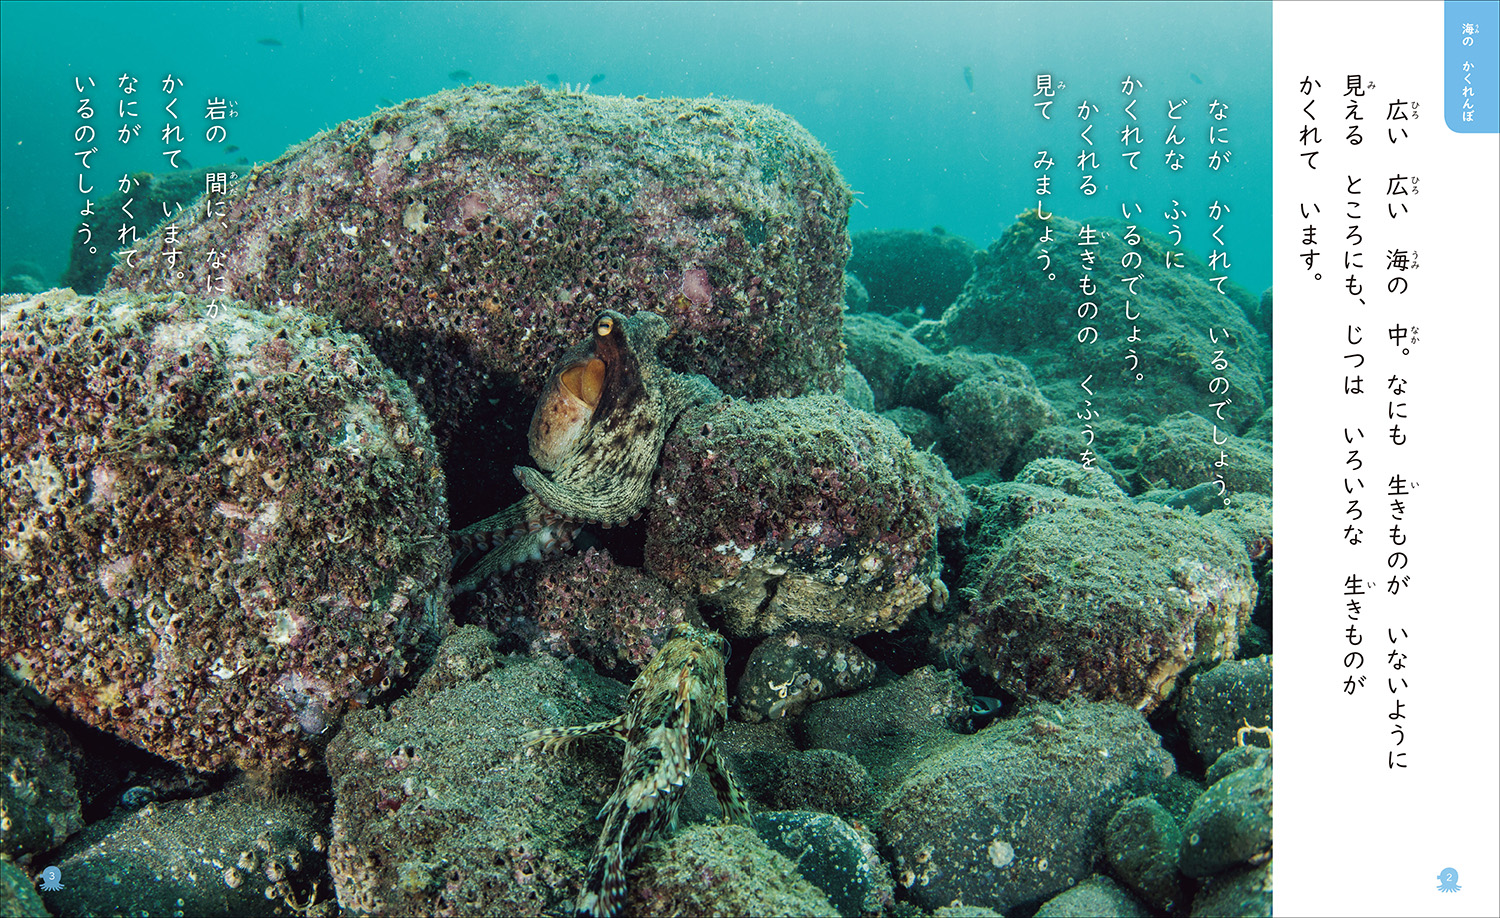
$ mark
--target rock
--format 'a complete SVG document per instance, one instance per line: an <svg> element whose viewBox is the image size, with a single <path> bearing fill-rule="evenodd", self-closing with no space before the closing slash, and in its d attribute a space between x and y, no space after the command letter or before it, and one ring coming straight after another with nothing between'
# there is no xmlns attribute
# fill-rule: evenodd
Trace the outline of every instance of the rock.
<svg viewBox="0 0 1500 918"><path fill-rule="evenodd" d="M990 374L970 377L940 399L944 428L942 443L943 454L957 478L988 469L1009 475L1020 447L1037 431L1058 422L1059 416L1037 388L1028 371L1017 361L1005 375Z"/></svg>
<svg viewBox="0 0 1500 918"><path fill-rule="evenodd" d="M1181 872L1190 877L1204 877L1219 873L1240 863L1259 864L1269 858L1272 844L1272 767L1268 760L1232 772L1208 788L1195 804L1182 829L1183 836L1179 859Z"/></svg>
<svg viewBox="0 0 1500 918"><path fill-rule="evenodd" d="M1138 797L1127 802L1111 817L1106 831L1104 852L1111 871L1127 886L1158 912L1167 912L1186 900L1177 866L1182 834L1177 822L1159 802L1149 797Z"/></svg>
<svg viewBox="0 0 1500 918"><path fill-rule="evenodd" d="M930 451L937 444L942 432L941 421L934 415L922 410L906 406L901 406L881 412L881 416L892 422L912 443L917 448Z"/></svg>
<svg viewBox="0 0 1500 918"><path fill-rule="evenodd" d="M9 860L0 858L0 914L17 918L51 918L36 890L35 881Z"/></svg>
<svg viewBox="0 0 1500 918"><path fill-rule="evenodd" d="M305 914L311 901L327 898L328 890L321 887L325 871L320 815L311 803L296 795L280 792L271 796L240 780L206 797L148 805L134 812L90 826L67 847L56 862L62 873L63 889L43 892L49 910L60 915L172 914L246 916Z"/></svg>
<svg viewBox="0 0 1500 918"><path fill-rule="evenodd" d="M189 208L204 190L206 177L211 173L226 173L235 177L248 170L226 165L155 173L143 171L130 174L128 190L117 186L93 200L92 227L85 229L85 223L81 221L72 236L68 265L59 284L81 294L97 293L104 285L115 264L115 253L127 247L118 241L122 225L132 226L136 238L143 239L176 208ZM132 216L128 221L124 216L126 209Z"/></svg>
<svg viewBox="0 0 1500 918"><path fill-rule="evenodd" d="M1077 462L1058 458L1045 458L1031 461L1017 473L1014 480L1016 484L1030 484L1055 489L1069 495L1097 499L1103 501L1124 501L1126 496L1109 473L1099 467L1087 467Z"/></svg>
<svg viewBox="0 0 1500 918"><path fill-rule="evenodd" d="M1269 728L1271 724L1272 704L1273 658L1269 655L1247 660L1229 660L1193 676L1177 702L1177 718L1187 732L1193 749L1204 763L1212 763L1227 751L1241 744L1238 732L1242 727ZM1269 734L1246 730L1243 744L1268 745Z"/></svg>
<svg viewBox="0 0 1500 918"><path fill-rule="evenodd" d="M1187 489L1222 480L1226 489L1219 506L1245 492L1271 495L1272 451L1268 442L1234 436L1221 422L1215 430L1215 424L1195 414L1185 412L1162 419L1158 425L1146 429L1144 443L1140 446L1137 473L1144 485L1161 488Z"/></svg>
<svg viewBox="0 0 1500 918"><path fill-rule="evenodd" d="M907 312L935 317L940 316L959 294L973 269L974 245L966 239L944 233L906 230L873 230L854 234L847 271L859 277L869 293L871 311L886 314Z"/></svg>
<svg viewBox="0 0 1500 918"><path fill-rule="evenodd" d="M1092 376L1090 407L1107 419L1122 420L1135 413L1149 424L1181 411L1209 412L1208 403L1229 399L1221 429L1234 432L1248 426L1269 403L1269 353L1246 317L1245 305L1253 308L1254 296L1228 281L1220 294L1206 265L1185 254L1180 268L1165 268L1167 253L1178 249L1160 235L1139 229L1135 247L1124 241L1129 232L1121 220L1089 220L1098 244L1088 249L1096 258L1094 271L1087 270L1079 257L1085 248L1077 244L1083 224L1057 215L1043 222L1034 209L1022 215L992 246L975 256L975 271L943 319L947 342L1016 357L1028 365L1054 406L1068 414L1086 407L1077 383ZM1079 277L1091 276L1096 289L1086 300L1079 295ZM1098 317L1078 318L1081 301L1098 304ZM1096 327L1099 339L1080 343L1078 336L1083 327ZM1212 395L1210 386L1217 377L1227 380L1228 391ZM1139 268L1118 269L1120 264L1140 256ZM1044 255L1051 260L1047 272L1038 268ZM1039 241L1049 231L1054 243ZM1128 301L1131 319L1124 318Z"/></svg>
<svg viewBox="0 0 1500 918"><path fill-rule="evenodd" d="M1205 786L1211 786L1241 768L1258 767L1270 763L1272 754L1269 748L1253 745L1233 746L1220 756L1208 769L1204 777Z"/></svg>
<svg viewBox="0 0 1500 918"><path fill-rule="evenodd" d="M786 753L777 763L774 782L765 795L767 806L777 810L812 810L846 816L865 813L875 804L874 785L870 773L861 762L845 752L822 748Z"/></svg>
<svg viewBox="0 0 1500 918"><path fill-rule="evenodd" d="M44 721L43 717L11 681L0 676L0 768L5 778L0 783L0 856L28 863L30 856L55 849L83 826L80 801L67 751L72 745L64 731Z"/></svg>
<svg viewBox="0 0 1500 918"><path fill-rule="evenodd" d="M1264 865L1234 870L1205 879L1193 901L1191 918L1215 918L1226 915L1242 916L1246 918L1271 918L1273 913L1272 878L1272 867L1269 861Z"/></svg>
<svg viewBox="0 0 1500 918"><path fill-rule="evenodd" d="M793 862L767 846L752 829L737 825L692 827L649 849L638 870L631 873L625 913L645 915L739 915L834 918L839 915L822 891L802 877Z"/></svg>
<svg viewBox="0 0 1500 918"><path fill-rule="evenodd" d="M858 277L846 271L844 275L845 290L844 297L844 304L846 312L857 313L868 311L870 302L870 295Z"/></svg>
<svg viewBox="0 0 1500 918"><path fill-rule="evenodd" d="M924 759L896 790L882 812L881 836L894 858L897 879L912 901L928 910L957 900L1005 912L1023 903L1049 897L1088 877L1098 856L1107 821L1120 804L1173 772L1173 762L1139 712L1115 703L1077 703L1063 707L1035 704Z"/></svg>
<svg viewBox="0 0 1500 918"><path fill-rule="evenodd" d="M597 677L581 662L568 666L550 657L484 659L496 639L472 627L460 629L439 648L433 669L438 675L392 705L389 715L373 710L354 712L330 746L327 760L334 791L333 836L328 855L340 907L346 911L393 914L489 914L538 915L574 901L599 828L592 819L618 779L619 753L604 743L582 743L565 755L543 755L520 748L519 737L533 727L585 724L617 714L625 686ZM475 672L475 679L458 681L457 672Z"/></svg>
<svg viewBox="0 0 1500 918"><path fill-rule="evenodd" d="M875 678L876 664L862 651L849 642L817 634L793 632L766 639L751 652L738 686L735 716L748 722L797 716L809 704L831 697L850 694L868 687Z"/></svg>
<svg viewBox="0 0 1500 918"><path fill-rule="evenodd" d="M174 244L185 256L175 269L161 256L168 242L160 232L143 241L134 267L117 267L111 285L152 291L205 286L209 248L235 253L220 272L229 295L255 303L284 301L336 318L345 329L363 335L386 363L408 380L445 444L488 393L488 378L516 377L527 396L540 392L558 354L582 336L602 309L658 311L671 317L675 330L664 359L708 376L730 394L757 397L835 390L842 360L839 337L850 194L827 153L796 121L769 107L720 98L648 100L527 87L499 88L480 84L437 93L327 129L231 184L223 216L182 215Z"/></svg>
<svg viewBox="0 0 1500 918"><path fill-rule="evenodd" d="M934 636L945 659L979 668L1008 692L1021 697L1114 699L1149 712L1171 693L1177 674L1194 660L1207 662L1234 656L1256 593L1247 555L1216 526L1152 504L1071 496L1051 488L1019 483L994 485L969 492L976 507L969 529L970 551L958 586L969 607Z"/></svg>
<svg viewBox="0 0 1500 918"><path fill-rule="evenodd" d="M884 316L861 314L845 316L843 331L849 363L859 370L871 387L876 409L883 410L903 403L903 393L908 377L919 364L938 361L937 356L925 346L919 343L898 323Z"/></svg>
<svg viewBox="0 0 1500 918"><path fill-rule="evenodd" d="M954 673L927 666L915 670L899 679L849 697L833 699L810 708L796 725L796 732L806 748L838 751L853 757L868 770L880 795L890 791L923 757L951 746L969 721L971 696Z"/></svg>
<svg viewBox="0 0 1500 918"><path fill-rule="evenodd" d="M851 364L846 362L843 367L842 397L854 408L873 413L875 409L874 397L872 389L861 373Z"/></svg>
<svg viewBox="0 0 1500 918"><path fill-rule="evenodd" d="M769 847L788 858L802 877L822 891L839 914L846 916L876 915L893 902L894 885L888 870L869 840L839 817L819 812L780 811L760 814L756 820L757 832Z"/></svg>
<svg viewBox="0 0 1500 918"><path fill-rule="evenodd" d="M462 620L484 626L496 634L522 642L530 653L546 652L563 657L577 655L614 674L633 678L634 671L645 665L666 640L676 623L699 621L695 600L646 572L616 563L608 552L590 548L582 554L512 572L508 577L491 579L472 601L463 606Z"/></svg>
<svg viewBox="0 0 1500 918"><path fill-rule="evenodd" d="M938 527L957 525L967 509L960 490L936 458L916 451L887 420L855 410L838 397L809 396L753 402L728 400L687 410L666 442L655 482L645 546L645 569L674 586L696 594L721 616L724 628L735 637L758 637L789 628L807 629L845 638L899 627L937 590L942 595L937 539Z"/></svg>
<svg viewBox="0 0 1500 918"><path fill-rule="evenodd" d="M1107 877L1094 875L1075 886L1049 899L1035 912L1036 918L1150 918L1152 912L1133 898L1128 891Z"/></svg>
<svg viewBox="0 0 1500 918"><path fill-rule="evenodd" d="M0 421L0 655L14 673L71 715L171 760L200 770L308 768L345 709L392 687L423 640L447 621L446 493L434 441L409 390L372 356L359 339L290 306L267 312L184 297L117 293L91 299L56 291L0 304L0 384L8 409Z"/></svg>

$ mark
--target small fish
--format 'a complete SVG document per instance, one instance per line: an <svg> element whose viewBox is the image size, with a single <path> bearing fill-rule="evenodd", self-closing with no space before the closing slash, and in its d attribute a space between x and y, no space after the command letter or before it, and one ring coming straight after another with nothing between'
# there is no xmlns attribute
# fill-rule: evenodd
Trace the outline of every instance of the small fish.
<svg viewBox="0 0 1500 918"><path fill-rule="evenodd" d="M1190 72L1189 75L1190 79L1196 84L1202 85L1203 81L1200 79L1196 73Z"/></svg>
<svg viewBox="0 0 1500 918"><path fill-rule="evenodd" d="M606 79L606 74L600 73L592 76L590 80L590 84L597 84Z"/></svg>
<svg viewBox="0 0 1500 918"><path fill-rule="evenodd" d="M241 148L237 145L231 144L224 147L223 150L224 153L232 153L237 152Z"/></svg>
<svg viewBox="0 0 1500 918"><path fill-rule="evenodd" d="M283 47L283 42L273 37L266 37L258 40L257 43L268 47Z"/></svg>
<svg viewBox="0 0 1500 918"><path fill-rule="evenodd" d="M305 24L304 17L304 4L299 2L297 5L297 18L299 26L299 29L304 28Z"/></svg>
<svg viewBox="0 0 1500 918"><path fill-rule="evenodd" d="M378 101L382 107L392 107L395 103L390 99L386 97L380 97Z"/></svg>
<svg viewBox="0 0 1500 918"><path fill-rule="evenodd" d="M241 156L236 160L236 164L243 165L248 165L251 161L246 157Z"/></svg>
<svg viewBox="0 0 1500 918"><path fill-rule="evenodd" d="M560 84L560 79L557 73L550 73L545 77L548 81L554 84Z"/></svg>
<svg viewBox="0 0 1500 918"><path fill-rule="evenodd" d="M462 82L471 78L472 74L468 71L464 69L458 69L448 73L448 78L452 80Z"/></svg>
<svg viewBox="0 0 1500 918"><path fill-rule="evenodd" d="M972 93L974 89L973 70L971 66L965 66L963 69L963 79L967 86L968 90Z"/></svg>

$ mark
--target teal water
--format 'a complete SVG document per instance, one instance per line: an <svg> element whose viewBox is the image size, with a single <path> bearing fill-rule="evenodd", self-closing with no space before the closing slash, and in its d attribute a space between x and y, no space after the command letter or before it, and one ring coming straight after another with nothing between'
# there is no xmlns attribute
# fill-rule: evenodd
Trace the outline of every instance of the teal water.
<svg viewBox="0 0 1500 918"><path fill-rule="evenodd" d="M75 79L91 79L98 152L89 160L97 199L130 171L162 169L163 77L181 80L182 164L267 160L323 129L393 103L472 81L589 83L598 94L735 97L770 104L796 117L827 146L858 198L850 230L942 227L985 246L1019 213L1037 204L1035 159L1045 149L1054 161L1049 210L1075 218L1126 212L1146 226L1167 233L1176 207L1184 246L1204 256L1227 250L1230 276L1256 294L1271 283L1270 3L775 4L771 3L62 3L5 1L0 15L0 267L29 259L54 279L63 271L80 207ZM1125 78L1138 82L1139 170L1131 171L1121 158ZM122 75L137 78L141 135L122 145L115 137ZM237 112L222 143L204 141L206 99L233 100ZM1063 84L1045 122L1032 104L1038 73ZM1095 196L1081 195L1075 157L1086 148L1096 152ZM1185 168L1172 172L1164 163L1168 130L1179 125ZM1231 156L1217 172L1207 167L1211 126ZM1088 148L1076 110L1085 101L1098 107ZM1168 101L1187 100L1181 122L1168 121ZM1227 105L1227 119L1211 122L1209 104ZM1229 211L1212 222L1207 208L1216 200ZM1209 237L1219 223L1222 247Z"/></svg>

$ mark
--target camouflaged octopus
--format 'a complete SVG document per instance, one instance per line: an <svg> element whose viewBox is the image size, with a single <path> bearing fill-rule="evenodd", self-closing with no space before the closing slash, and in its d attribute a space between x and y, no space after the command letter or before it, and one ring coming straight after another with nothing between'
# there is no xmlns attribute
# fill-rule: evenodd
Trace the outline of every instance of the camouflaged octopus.
<svg viewBox="0 0 1500 918"><path fill-rule="evenodd" d="M686 787L700 767L706 770L726 819L752 824L749 808L730 774L718 760L714 739L728 718L725 665L730 648L720 633L681 623L675 627L670 638L635 680L627 697L625 713L612 719L583 726L537 730L522 736L522 743L554 751L579 738L615 737L625 745L620 781L598 816L605 821L576 906L577 913L608 918L619 910L626 892L625 870L643 847L659 835L676 827L678 812Z"/></svg>
<svg viewBox="0 0 1500 918"><path fill-rule="evenodd" d="M657 348L670 332L667 319L645 311L626 318L618 312L603 311L595 318L591 338L568 351L549 379L533 416L528 436L531 455L541 470L519 467L514 471L528 493L522 500L456 534L456 563L475 553L488 551L455 587L459 591L473 589L489 574L505 572L525 561L545 558L566 550L583 524L616 525L637 518L648 502L650 485L668 429L684 408L721 397L718 389L703 376L674 373L658 364Z"/></svg>

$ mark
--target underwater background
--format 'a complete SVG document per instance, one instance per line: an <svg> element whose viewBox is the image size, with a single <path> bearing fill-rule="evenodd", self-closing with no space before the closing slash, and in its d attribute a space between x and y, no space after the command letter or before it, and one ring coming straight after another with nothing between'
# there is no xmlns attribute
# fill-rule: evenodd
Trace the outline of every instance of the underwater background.
<svg viewBox="0 0 1500 918"><path fill-rule="evenodd" d="M2 2L0 308L0 764L0 910L29 914L842 915L1269 914L1271 899L1272 506L1269 4L26 4ZM163 169L165 78L184 134L175 170ZM108 257L119 211L143 224L128 256ZM80 152L96 187L80 234ZM78 142L80 95L98 136Z"/></svg>
<svg viewBox="0 0 1500 918"><path fill-rule="evenodd" d="M353 3L93 4L4 2L0 66L0 189L0 265L34 261L54 280L64 269L76 215L75 76L92 75L113 105L115 79L126 72L142 80L147 99L156 98L152 84L171 72L194 100L216 95L238 102L230 140L211 146L194 130L183 139L184 160L196 166L267 160L317 131L396 102L467 82L584 84L602 74L594 93L631 96L717 96L769 104L794 117L827 147L861 202L850 213L850 229L928 229L937 225L986 246L1023 210L1036 205L1032 163L1039 149L1051 149L1063 169L1078 146L1074 106L1088 98L1108 116L1095 135L1106 156L1094 201L1084 201L1072 181L1054 183L1053 209L1075 218L1119 212L1121 202L1140 202L1143 226L1164 232L1173 197L1191 213L1185 245L1205 255L1212 245L1205 207L1216 198L1232 207L1233 278L1256 294L1270 285L1270 3L831 4L757 3ZM1180 172L1170 173L1155 147L1165 129L1164 100L1183 98L1197 108L1216 98L1230 105L1234 162L1215 174L1196 157ZM1120 84L1129 75L1144 84L1154 109L1141 109L1147 150L1134 173L1111 161L1120 144L1099 132L1119 128ZM144 136L131 147L101 141L95 176L159 169L161 143ZM1066 83L1048 125L1032 109L1037 74ZM1196 121L1192 144L1202 144L1205 125Z"/></svg>

